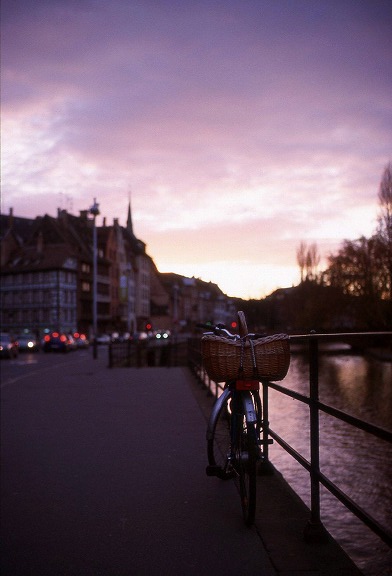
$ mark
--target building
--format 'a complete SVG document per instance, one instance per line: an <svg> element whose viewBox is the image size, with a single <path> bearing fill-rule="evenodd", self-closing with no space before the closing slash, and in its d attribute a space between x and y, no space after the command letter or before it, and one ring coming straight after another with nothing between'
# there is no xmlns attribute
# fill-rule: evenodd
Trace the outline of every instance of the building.
<svg viewBox="0 0 392 576"><path fill-rule="evenodd" d="M86 210L76 216L59 209L56 218L46 215L31 219L15 217L11 209L9 215L0 215L1 275L0 300L1 329L16 334L28 329L41 337L46 331L83 332L93 337L93 306L95 285L97 333L132 333L145 330L146 325L151 323L154 328L187 333L193 332L197 323L209 321L229 324L235 317L234 303L215 284L171 273L160 274L146 250L146 244L134 235L131 207L129 202L126 227L121 226L117 218L108 226L105 217L101 226ZM96 230L96 275L94 283L94 225Z"/></svg>
<svg viewBox="0 0 392 576"><path fill-rule="evenodd" d="M41 335L44 329L53 329L70 332L76 329L77 317L78 269L79 257L73 246L67 242L61 227L56 225L50 217L45 217L32 220L14 218L11 211L9 220L1 239L2 249L2 256L0 302L2 330L17 333L27 329ZM2 231L5 223L2 217Z"/></svg>
<svg viewBox="0 0 392 576"><path fill-rule="evenodd" d="M2 330L17 333L28 328L41 336L44 332L54 330L66 332L82 331L92 335L93 315L93 220L88 217L88 211L81 211L79 216L74 216L63 210L58 210L57 219L47 215L33 219L15 218L11 209L9 216L1 215L1 318ZM96 291L98 332L127 331L134 332L150 315L150 278L151 258L146 254L145 244L137 239L133 233L131 214L129 207L127 228L120 227L116 218L112 226L97 226L97 272Z"/></svg>
<svg viewBox="0 0 392 576"><path fill-rule="evenodd" d="M206 282L200 279L194 277L190 278L172 273L160 273L160 280L167 294L167 305L169 316L167 323L167 327L180 332L193 333L197 324L202 323L210 322L215 324L222 323L228 326L236 319L236 311L234 302L223 293L217 285L211 282Z"/></svg>

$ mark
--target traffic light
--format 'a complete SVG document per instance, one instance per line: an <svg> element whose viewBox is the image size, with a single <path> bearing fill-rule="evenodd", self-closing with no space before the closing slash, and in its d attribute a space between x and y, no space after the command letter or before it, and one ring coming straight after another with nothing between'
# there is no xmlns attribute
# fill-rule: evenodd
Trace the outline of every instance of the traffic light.
<svg viewBox="0 0 392 576"><path fill-rule="evenodd" d="M147 322L145 325L145 327L146 331L150 331L152 330L152 326L151 322Z"/></svg>
<svg viewBox="0 0 392 576"><path fill-rule="evenodd" d="M236 321L232 321L231 324L231 328L235 329L236 327L237 329L237 323Z"/></svg>

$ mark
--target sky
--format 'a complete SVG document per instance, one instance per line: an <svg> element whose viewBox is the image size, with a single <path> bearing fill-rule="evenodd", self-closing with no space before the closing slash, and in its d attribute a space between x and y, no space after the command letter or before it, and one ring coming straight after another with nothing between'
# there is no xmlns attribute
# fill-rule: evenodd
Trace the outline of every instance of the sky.
<svg viewBox="0 0 392 576"><path fill-rule="evenodd" d="M300 277L296 254L300 243L317 244L323 269L330 253L336 253L344 240L373 235L377 224L379 186L384 168L392 158L392 5L391 0L110 0L2 0L1 157L2 181L1 212L31 218L45 214L55 216L59 207L75 214L92 206L95 197L100 207L97 225L117 219L124 225L131 200L134 231L161 272L173 272L214 282L229 296L260 299L277 288L299 284Z"/></svg>

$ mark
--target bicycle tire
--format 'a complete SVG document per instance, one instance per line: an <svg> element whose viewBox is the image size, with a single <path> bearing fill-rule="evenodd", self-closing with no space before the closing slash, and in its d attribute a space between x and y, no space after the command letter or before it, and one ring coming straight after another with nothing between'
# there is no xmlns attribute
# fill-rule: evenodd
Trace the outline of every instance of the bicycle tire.
<svg viewBox="0 0 392 576"><path fill-rule="evenodd" d="M257 418L257 423L247 423L240 394L234 399L231 394L226 397L215 414L209 425L209 433L207 437L207 448L209 468L208 474L216 476L224 480L234 478L240 493L242 511L245 524L249 526L254 524L256 504L256 494L257 464L260 454L258 439L261 426L262 410L260 394L251 392ZM233 437L235 439L232 447L232 439L231 428L234 424L238 428ZM237 406L235 415L230 411L233 403Z"/></svg>
<svg viewBox="0 0 392 576"><path fill-rule="evenodd" d="M258 446L255 425L247 423L243 413L237 424L238 428L237 437L238 445L235 449L236 457L235 459L238 476L239 490L244 521L247 526L251 526L254 522L255 518L256 502L256 469L258 458Z"/></svg>
<svg viewBox="0 0 392 576"><path fill-rule="evenodd" d="M233 447L235 467L238 477L238 482L244 522L247 526L251 526L255 521L256 502L257 464L260 458L259 435L261 424L262 408L259 393L251 393L251 395L256 415L256 422L248 422L246 416L242 402L240 397L237 407L236 422L237 432L234 436L236 443Z"/></svg>
<svg viewBox="0 0 392 576"><path fill-rule="evenodd" d="M233 469L229 458L231 450L231 415L230 411L231 397L230 394L220 407L219 411L216 414L214 420L211 425L211 429L209 437L207 441L207 453L209 466L214 470L214 475L222 479L229 479L234 477L235 473Z"/></svg>

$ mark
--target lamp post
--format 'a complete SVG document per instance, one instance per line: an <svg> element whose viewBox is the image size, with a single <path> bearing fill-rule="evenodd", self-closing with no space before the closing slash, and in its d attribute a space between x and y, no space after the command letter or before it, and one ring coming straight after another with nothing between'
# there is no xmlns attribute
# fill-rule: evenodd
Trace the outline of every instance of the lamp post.
<svg viewBox="0 0 392 576"><path fill-rule="evenodd" d="M179 288L178 284L174 284L173 289L173 316L174 346L174 365L177 366L177 362L178 356L177 357L178 337L177 339L178 333L178 300Z"/></svg>
<svg viewBox="0 0 392 576"><path fill-rule="evenodd" d="M127 330L130 336L131 332L131 304L130 300L131 296L131 279L132 265L128 262L126 266L127 284L127 288L126 292L127 296Z"/></svg>
<svg viewBox="0 0 392 576"><path fill-rule="evenodd" d="M97 333L97 238L96 221L96 217L100 214L99 209L99 205L94 197L94 204L90 207L89 212L93 217L93 326L94 344L96 339Z"/></svg>

